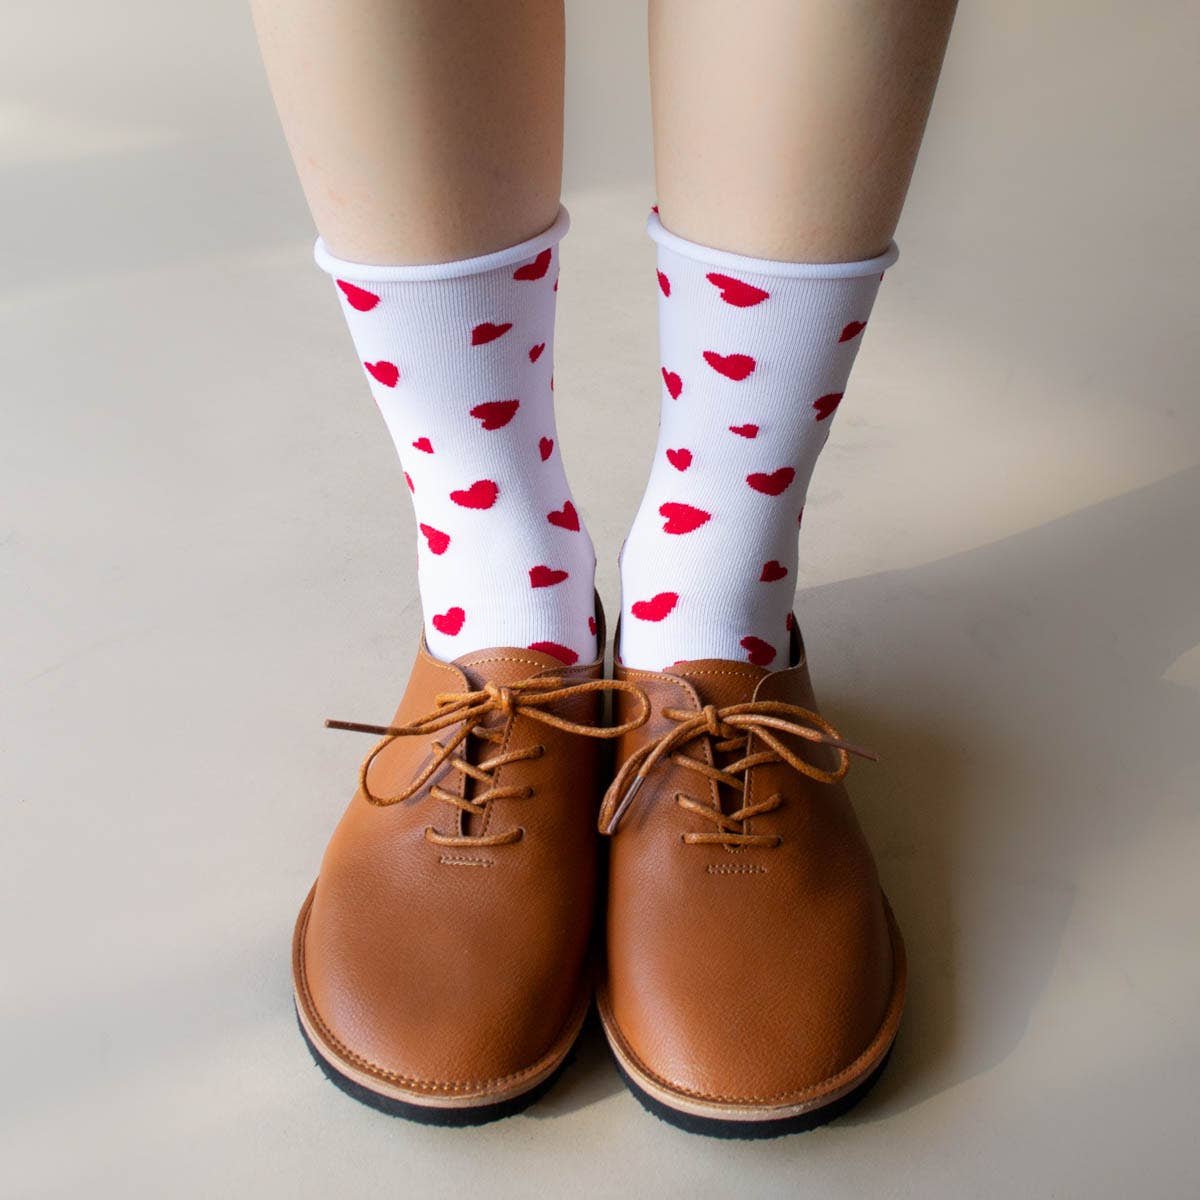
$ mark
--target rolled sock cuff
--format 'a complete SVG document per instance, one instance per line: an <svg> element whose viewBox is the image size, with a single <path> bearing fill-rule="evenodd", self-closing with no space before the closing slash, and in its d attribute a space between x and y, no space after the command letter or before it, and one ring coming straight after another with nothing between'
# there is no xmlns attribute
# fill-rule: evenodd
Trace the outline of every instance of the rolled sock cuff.
<svg viewBox="0 0 1200 1200"><path fill-rule="evenodd" d="M364 282L415 282L450 279L478 274L521 262L557 244L569 229L570 219L566 208L560 205L555 221L543 232L514 246L476 257L445 263L405 265L379 265L363 264L341 259L331 253L319 235L314 243L314 259L318 267L332 276L345 277Z"/></svg>
<svg viewBox="0 0 1200 1200"><path fill-rule="evenodd" d="M861 277L882 273L898 259L898 247L894 241L877 257L859 262L841 263L790 263L776 260L748 257L687 241L664 227L657 213L651 211L647 221L647 231L652 240L685 257L713 266L721 266L748 273L781 277L816 279L841 279Z"/></svg>

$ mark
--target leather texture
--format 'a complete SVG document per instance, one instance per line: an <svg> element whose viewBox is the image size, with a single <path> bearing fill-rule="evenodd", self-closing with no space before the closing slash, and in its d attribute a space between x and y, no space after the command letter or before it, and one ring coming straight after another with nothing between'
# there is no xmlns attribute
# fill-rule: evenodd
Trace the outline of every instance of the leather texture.
<svg viewBox="0 0 1200 1200"><path fill-rule="evenodd" d="M325 1057L366 1084L392 1095L489 1101L533 1085L565 1055L585 1012L591 985L588 952L594 900L600 742L512 712L495 711L483 718L492 740L469 734L458 751L473 765L514 756L481 781L445 762L411 796L393 803L373 803L360 786L331 838L313 892L298 920L294 959L296 991L303 1021ZM603 660L573 669L536 650L482 650L449 663L432 658L422 643L393 725L405 726L438 709L440 696L467 693L486 687L572 686L603 678ZM364 778L374 798L402 794L462 727L455 724L425 734L395 737L369 756ZM558 718L602 728L604 692L590 691L566 697L549 709ZM470 812L471 797L487 790L504 793ZM465 809L437 797L438 788L468 801ZM517 839L492 845L487 839L519 832Z"/></svg>
<svg viewBox="0 0 1200 1200"><path fill-rule="evenodd" d="M735 1120L770 1119L788 1109L812 1109L843 1094L881 1062L894 1037L905 993L903 947L880 888L875 865L843 785L815 780L781 761L757 732L739 747L704 732L654 763L613 832L609 865L606 958L599 983L600 1013L614 1050L632 1076L669 1105L696 1112L736 1111ZM802 646L793 636L791 668L773 672L745 663L712 659L678 664L665 673L618 669L617 678L637 683L651 700L651 719L616 743L618 767L709 704L718 711L753 701L816 708ZM747 755L761 758L741 775L745 792L677 762L679 753L719 768ZM770 730L817 771L837 772L838 750ZM694 808L729 813L762 806L768 810L724 825ZM740 845L691 840L715 834L745 839ZM620 796L605 801L610 817ZM628 698L616 697L618 718Z"/></svg>

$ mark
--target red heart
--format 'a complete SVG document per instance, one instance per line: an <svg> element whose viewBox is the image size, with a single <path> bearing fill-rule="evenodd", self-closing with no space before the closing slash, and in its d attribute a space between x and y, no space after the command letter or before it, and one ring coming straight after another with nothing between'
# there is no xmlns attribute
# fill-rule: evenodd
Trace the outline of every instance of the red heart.
<svg viewBox="0 0 1200 1200"><path fill-rule="evenodd" d="M852 321L845 326L838 340L841 343L852 339L862 332L866 325L866 322Z"/></svg>
<svg viewBox="0 0 1200 1200"><path fill-rule="evenodd" d="M430 551L435 555L442 555L450 545L451 540L449 535L425 523L420 523L419 529L426 538Z"/></svg>
<svg viewBox="0 0 1200 1200"><path fill-rule="evenodd" d="M526 281L540 279L545 275L550 263L552 254L551 248L547 248L537 255L533 261L517 269L513 274L513 279Z"/></svg>
<svg viewBox="0 0 1200 1200"><path fill-rule="evenodd" d="M734 381L740 381L746 378L755 370L756 362L753 357L741 354L722 355L712 351L704 351L703 356L704 360L718 373Z"/></svg>
<svg viewBox="0 0 1200 1200"><path fill-rule="evenodd" d="M834 393L822 396L814 402L813 407L816 411L818 421L825 420L836 410L842 399L844 393Z"/></svg>
<svg viewBox="0 0 1200 1200"><path fill-rule="evenodd" d="M688 504L673 502L666 502L659 507L659 514L666 519L663 531L670 534L687 534L697 529L710 520L712 514Z"/></svg>
<svg viewBox="0 0 1200 1200"><path fill-rule="evenodd" d="M655 214L659 214L659 208L657 204L652 206L652 210Z"/></svg>
<svg viewBox="0 0 1200 1200"><path fill-rule="evenodd" d="M657 271L657 278L659 286L664 296L669 297L671 290L670 279L661 271Z"/></svg>
<svg viewBox="0 0 1200 1200"><path fill-rule="evenodd" d="M784 579L787 575L788 571L786 567L776 560L770 560L763 565L762 571L760 577L760 581L765 582L773 582Z"/></svg>
<svg viewBox="0 0 1200 1200"><path fill-rule="evenodd" d="M668 392L673 399L677 399L681 393L683 385L681 377L678 373L668 371L664 366L662 369L662 376Z"/></svg>
<svg viewBox="0 0 1200 1200"><path fill-rule="evenodd" d="M551 641L538 641L530 644L528 648L548 655L555 658L569 666L574 664L579 658L577 652L561 644Z"/></svg>
<svg viewBox="0 0 1200 1200"><path fill-rule="evenodd" d="M770 664L776 656L776 649L765 641L755 636L746 636L741 639L740 645L748 651L748 661L755 665L765 666Z"/></svg>
<svg viewBox="0 0 1200 1200"><path fill-rule="evenodd" d="M468 489L452 491L449 496L453 502L465 508L482 509L489 509L495 503L498 493L498 487L492 480L477 480Z"/></svg>
<svg viewBox="0 0 1200 1200"><path fill-rule="evenodd" d="M771 496L778 496L790 486L794 479L796 473L792 467L784 466L771 473L752 473L747 476L746 481L750 487L759 492Z"/></svg>
<svg viewBox="0 0 1200 1200"><path fill-rule="evenodd" d="M486 344L499 338L512 328L512 323L496 324L485 322L474 327L471 336L471 344L476 346Z"/></svg>
<svg viewBox="0 0 1200 1200"><path fill-rule="evenodd" d="M666 449L666 457L673 467L680 471L686 471L691 464L693 460L692 452L686 448L678 449Z"/></svg>
<svg viewBox="0 0 1200 1200"><path fill-rule="evenodd" d="M367 312L374 308L379 302L380 296L340 279L335 281L339 289L341 289L351 307L360 312Z"/></svg>
<svg viewBox="0 0 1200 1200"><path fill-rule="evenodd" d="M549 587L564 581L570 576L567 571L550 568L544 565L538 565L529 570L530 583L533 588Z"/></svg>
<svg viewBox="0 0 1200 1200"><path fill-rule="evenodd" d="M547 515L548 522L558 527L573 531L579 531L580 523L576 509L571 501L566 501L561 511L553 511Z"/></svg>
<svg viewBox="0 0 1200 1200"><path fill-rule="evenodd" d="M663 620L675 607L679 598L677 593L669 592L657 593L651 600L636 601L632 604L630 610L632 616L641 620L656 622Z"/></svg>
<svg viewBox="0 0 1200 1200"><path fill-rule="evenodd" d="M548 437L542 437L539 442L539 453L542 461L547 461L554 449L554 440Z"/></svg>
<svg viewBox="0 0 1200 1200"><path fill-rule="evenodd" d="M410 491L415 493L415 488L412 480L410 475L406 472L404 472L404 476L407 485Z"/></svg>
<svg viewBox="0 0 1200 1200"><path fill-rule="evenodd" d="M739 436L749 439L753 439L757 437L759 430L759 426L755 424L750 423L742 425L729 426L730 431Z"/></svg>
<svg viewBox="0 0 1200 1200"><path fill-rule="evenodd" d="M545 349L545 343L543 342L534 346L529 350L528 354L530 362L536 362Z"/></svg>
<svg viewBox="0 0 1200 1200"><path fill-rule="evenodd" d="M365 362L364 366L371 376L386 387L394 387L399 379L399 370L393 363L382 360L374 363Z"/></svg>
<svg viewBox="0 0 1200 1200"><path fill-rule="evenodd" d="M795 628L795 618L793 613L789 612L785 621L785 629L790 632Z"/></svg>
<svg viewBox="0 0 1200 1200"><path fill-rule="evenodd" d="M436 614L432 617L431 622L435 629L448 636L456 636L461 630L465 621L465 610L455 605L442 614Z"/></svg>
<svg viewBox="0 0 1200 1200"><path fill-rule="evenodd" d="M509 423L519 408L520 401L516 399L481 403L470 410L470 415L480 420L484 430L493 430L501 428Z"/></svg>
<svg viewBox="0 0 1200 1200"><path fill-rule="evenodd" d="M721 289L720 295L722 300L731 305L742 308L755 306L770 297L768 292L755 286L720 273L708 273L706 279Z"/></svg>
<svg viewBox="0 0 1200 1200"><path fill-rule="evenodd" d="M597 623L594 616L589 616L588 623L589 632L594 636L597 634Z"/></svg>
<svg viewBox="0 0 1200 1200"><path fill-rule="evenodd" d="M423 436L412 442L414 448L423 452L431 454L435 452L428 437Z"/></svg>

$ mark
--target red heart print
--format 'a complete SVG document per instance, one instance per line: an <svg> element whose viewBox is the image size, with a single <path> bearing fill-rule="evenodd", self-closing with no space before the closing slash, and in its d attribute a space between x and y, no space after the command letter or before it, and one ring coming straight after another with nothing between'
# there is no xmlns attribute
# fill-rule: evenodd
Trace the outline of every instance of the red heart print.
<svg viewBox="0 0 1200 1200"><path fill-rule="evenodd" d="M749 439L753 439L757 437L759 430L759 426L755 424L750 423L742 425L729 426L729 430L736 435Z"/></svg>
<svg viewBox="0 0 1200 1200"><path fill-rule="evenodd" d="M666 519L663 529L664 533L681 535L695 531L711 519L712 514L689 504L674 502L666 502L659 507L659 514Z"/></svg>
<svg viewBox="0 0 1200 1200"><path fill-rule="evenodd" d="M364 366L370 375L380 383L388 387L394 387L398 381L400 373L395 364L383 360L373 363L365 361Z"/></svg>
<svg viewBox="0 0 1200 1200"><path fill-rule="evenodd" d="M548 522L558 527L573 531L579 531L581 526L578 514L572 502L568 500L561 510L553 511L547 515Z"/></svg>
<svg viewBox="0 0 1200 1200"><path fill-rule="evenodd" d="M428 437L422 436L411 443L415 449L430 454L434 453L433 447Z"/></svg>
<svg viewBox="0 0 1200 1200"><path fill-rule="evenodd" d="M450 492L450 499L461 507L477 509L488 509L492 507L496 500L498 493L498 486L492 480L477 480L468 488L464 490L458 490Z"/></svg>
<svg viewBox="0 0 1200 1200"><path fill-rule="evenodd" d="M666 453L666 457L672 466L682 472L687 470L693 461L693 456L691 451L686 448L680 448L678 449L667 449Z"/></svg>
<svg viewBox="0 0 1200 1200"><path fill-rule="evenodd" d="M652 213L659 214L659 208L657 204L652 206Z"/></svg>
<svg viewBox="0 0 1200 1200"><path fill-rule="evenodd" d="M781 564L778 560L770 560L763 565L762 571L760 577L760 582L773 582L781 580L787 576L788 572L787 568Z"/></svg>
<svg viewBox="0 0 1200 1200"><path fill-rule="evenodd" d="M755 370L756 362L754 358L748 355L740 354L723 355L713 351L703 351L703 358L713 369L723 376L735 381L740 381L746 378Z"/></svg>
<svg viewBox="0 0 1200 1200"><path fill-rule="evenodd" d="M754 665L765 666L770 664L776 656L776 649L767 642L755 636L746 636L741 639L740 645L748 651L748 661Z"/></svg>
<svg viewBox="0 0 1200 1200"><path fill-rule="evenodd" d="M683 384L681 377L678 373L672 372L663 367L662 370L662 377L668 392L672 399L677 399L682 392Z"/></svg>
<svg viewBox="0 0 1200 1200"><path fill-rule="evenodd" d="M720 289L720 296L723 301L733 306L743 308L755 306L769 298L769 293L763 289L720 273L708 273L705 278Z"/></svg>
<svg viewBox="0 0 1200 1200"><path fill-rule="evenodd" d="M476 346L489 343L499 338L512 328L512 323L495 324L490 322L484 322L474 327L471 334L471 344Z"/></svg>
<svg viewBox="0 0 1200 1200"><path fill-rule="evenodd" d="M530 348L528 356L531 363L538 360L545 349L546 343L542 342Z"/></svg>
<svg viewBox="0 0 1200 1200"><path fill-rule="evenodd" d="M785 629L790 633L795 627L795 618L793 613L789 612L785 620Z"/></svg>
<svg viewBox="0 0 1200 1200"><path fill-rule="evenodd" d="M657 594L649 600L636 601L631 606L631 615L638 619L653 622L660 622L669 615L676 605L679 598L677 593L671 592L663 592Z"/></svg>
<svg viewBox="0 0 1200 1200"><path fill-rule="evenodd" d="M660 289L665 297L669 297L671 292L671 286L670 281L667 275L661 271L657 271L657 278Z"/></svg>
<svg viewBox="0 0 1200 1200"><path fill-rule="evenodd" d="M449 535L425 523L419 523L420 532L425 536L430 551L435 555L442 555L449 546L451 540Z"/></svg>
<svg viewBox="0 0 1200 1200"><path fill-rule="evenodd" d="M501 428L509 423L519 408L520 401L516 399L481 403L470 410L470 415L480 420L484 430L493 430Z"/></svg>
<svg viewBox="0 0 1200 1200"><path fill-rule="evenodd" d="M817 421L826 420L836 410L842 399L844 393L835 393L822 396L814 402L813 407L817 414Z"/></svg>
<svg viewBox="0 0 1200 1200"><path fill-rule="evenodd" d="M415 493L415 488L410 475L406 472L404 472L404 476L407 486L411 493Z"/></svg>
<svg viewBox="0 0 1200 1200"><path fill-rule="evenodd" d="M552 253L552 249L548 248L538 254L533 261L517 269L513 274L513 280L526 281L536 280L544 277L550 264Z"/></svg>
<svg viewBox="0 0 1200 1200"><path fill-rule="evenodd" d="M554 445L554 440L548 437L542 437L539 442L539 451L540 457L543 462L548 460L553 451Z"/></svg>
<svg viewBox="0 0 1200 1200"><path fill-rule="evenodd" d="M792 467L784 466L771 473L751 473L746 477L746 481L751 488L761 493L771 496L778 496L788 488L794 480L795 472Z"/></svg>
<svg viewBox="0 0 1200 1200"><path fill-rule="evenodd" d="M349 305L357 311L364 312L372 310L379 302L380 296L343 280L335 280L337 286L344 294Z"/></svg>
<svg viewBox="0 0 1200 1200"><path fill-rule="evenodd" d="M539 588L553 586L566 580L570 576L566 570L553 569L545 565L538 565L529 570L530 583L532 588Z"/></svg>
<svg viewBox="0 0 1200 1200"><path fill-rule="evenodd" d="M539 641L530 644L528 648L553 657L568 666L573 665L578 659L578 653L570 648L552 641Z"/></svg>
<svg viewBox="0 0 1200 1200"><path fill-rule="evenodd" d="M597 634L597 623L594 616L588 616L588 628L590 633L594 636Z"/></svg>
<svg viewBox="0 0 1200 1200"><path fill-rule="evenodd" d="M455 605L442 614L435 614L430 621L435 629L446 636L456 636L461 630L464 624L466 615L464 609Z"/></svg>
<svg viewBox="0 0 1200 1200"><path fill-rule="evenodd" d="M866 322L852 321L844 327L838 339L839 343L845 342L851 340L859 334L866 327Z"/></svg>

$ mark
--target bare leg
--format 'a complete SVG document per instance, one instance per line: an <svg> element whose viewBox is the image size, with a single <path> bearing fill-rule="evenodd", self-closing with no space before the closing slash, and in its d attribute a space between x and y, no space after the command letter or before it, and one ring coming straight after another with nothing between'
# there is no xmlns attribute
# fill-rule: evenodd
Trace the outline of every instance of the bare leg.
<svg viewBox="0 0 1200 1200"><path fill-rule="evenodd" d="M718 658L766 666L786 664L798 561L797 534L809 481L842 401L880 281L894 254L891 243L927 116L954 9L953 0L650 0L649 19L658 208L648 227L657 244L662 392L659 444L641 506L622 550L621 656L625 664L656 671L665 663Z"/></svg>
<svg viewBox="0 0 1200 1200"><path fill-rule="evenodd" d="M859 261L883 251L895 230L932 99L954 11L954 0L767 0L649 0L649 30L658 205L666 228L691 241L756 257L809 262Z"/></svg>
<svg viewBox="0 0 1200 1200"><path fill-rule="evenodd" d="M397 450L417 518L418 573L427 645L441 659L501 645L539 649L558 663L591 662L596 649L593 547L571 498L554 426L553 337L560 240L568 221L560 206L564 37L562 0L252 0L265 61L291 152L321 237L313 250L319 266L331 276L365 376Z"/></svg>
<svg viewBox="0 0 1200 1200"><path fill-rule="evenodd" d="M556 217L561 183L564 32L562 0L251 0L262 53L287 140L316 224L332 254L358 262L418 264L462 259L513 245L546 229Z"/></svg>

